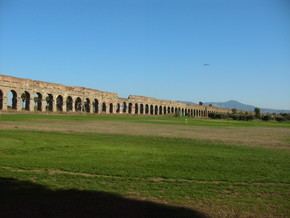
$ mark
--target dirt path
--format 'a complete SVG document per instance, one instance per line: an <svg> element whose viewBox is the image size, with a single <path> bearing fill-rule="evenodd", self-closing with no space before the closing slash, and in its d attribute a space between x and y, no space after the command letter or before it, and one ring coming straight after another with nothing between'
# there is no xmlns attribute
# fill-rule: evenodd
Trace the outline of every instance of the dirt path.
<svg viewBox="0 0 290 218"><path fill-rule="evenodd" d="M264 185L273 185L286 186L286 187L290 186L290 184L286 183L278 182L277 183L273 182L242 182L244 181L236 182L230 181L230 182L222 180L208 180L186 179L167 178L155 177L150 177L146 178L138 177L126 177L110 175L100 174L89 173L69 171L65 170L45 168L32 168L28 169L11 167L5 166L0 166L0 169L6 170L11 172L24 173L46 174L51 175L65 175L81 177L97 178L120 179L132 180L139 181L144 181L154 183L188 183L211 184L226 184L230 183L234 185L250 185L248 184L261 186Z"/></svg>

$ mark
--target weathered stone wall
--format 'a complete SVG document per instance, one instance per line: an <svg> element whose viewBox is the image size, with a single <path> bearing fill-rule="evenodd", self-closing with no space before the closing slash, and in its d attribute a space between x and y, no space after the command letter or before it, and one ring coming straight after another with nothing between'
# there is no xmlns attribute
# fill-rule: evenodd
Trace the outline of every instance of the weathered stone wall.
<svg viewBox="0 0 290 218"><path fill-rule="evenodd" d="M15 110L13 111L52 112L76 112L99 113L124 114L162 115L170 114L171 115L178 114L183 116L200 117L208 117L208 112L230 113L231 110L214 107L199 105L187 104L175 101L155 99L150 97L130 95L128 98L121 98L115 93L106 92L82 87L76 87L66 86L58 84L19 78L4 75L0 75L0 110L3 111Z"/></svg>

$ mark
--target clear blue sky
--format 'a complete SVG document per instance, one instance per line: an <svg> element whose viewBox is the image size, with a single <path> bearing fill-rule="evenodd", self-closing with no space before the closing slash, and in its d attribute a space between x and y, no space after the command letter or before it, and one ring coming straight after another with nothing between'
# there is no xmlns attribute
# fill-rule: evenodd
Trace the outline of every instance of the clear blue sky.
<svg viewBox="0 0 290 218"><path fill-rule="evenodd" d="M175 99L193 101L223 101L233 99L263 107L290 109L290 0L135 0L108 0L100 1L76 0L72 1L66 0L0 0L0 72L4 74L71 85L76 85L116 92L122 97L126 97L130 94L152 96L164 99Z"/></svg>

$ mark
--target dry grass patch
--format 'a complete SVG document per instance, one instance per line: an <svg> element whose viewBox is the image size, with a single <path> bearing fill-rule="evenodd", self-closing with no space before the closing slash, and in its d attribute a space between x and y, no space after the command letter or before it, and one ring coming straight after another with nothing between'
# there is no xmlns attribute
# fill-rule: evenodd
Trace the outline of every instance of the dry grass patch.
<svg viewBox="0 0 290 218"><path fill-rule="evenodd" d="M260 146L280 148L290 148L290 144L289 140L290 130L289 128L259 127L222 127L214 128L203 126L177 125L169 124L165 125L157 123L142 123L111 121L70 121L48 120L36 120L34 121L2 121L0 124L0 129L21 129L47 131L72 132L84 133L82 132L99 133L122 134L128 135L155 136L195 139L217 141L229 144L238 144L256 146Z"/></svg>

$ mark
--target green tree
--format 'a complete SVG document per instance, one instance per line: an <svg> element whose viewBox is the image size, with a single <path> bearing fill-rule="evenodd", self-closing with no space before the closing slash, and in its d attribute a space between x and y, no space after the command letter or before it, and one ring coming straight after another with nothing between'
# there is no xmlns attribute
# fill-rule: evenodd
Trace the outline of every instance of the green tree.
<svg viewBox="0 0 290 218"><path fill-rule="evenodd" d="M254 110L255 116L256 118L260 119L261 115L261 113L260 108L256 107Z"/></svg>

